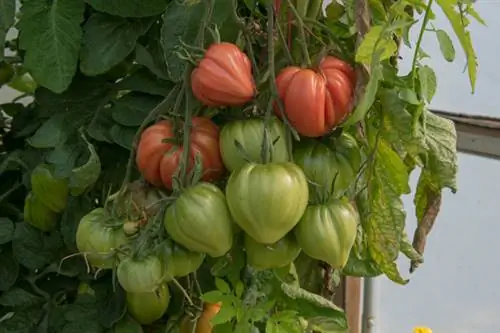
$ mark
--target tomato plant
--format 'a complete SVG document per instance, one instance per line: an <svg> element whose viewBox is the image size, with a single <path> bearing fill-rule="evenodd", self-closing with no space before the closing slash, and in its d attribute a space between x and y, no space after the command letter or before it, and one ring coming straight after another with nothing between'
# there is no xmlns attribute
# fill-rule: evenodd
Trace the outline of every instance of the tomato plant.
<svg viewBox="0 0 500 333"><path fill-rule="evenodd" d="M394 261L402 254L409 259L413 271L422 262L425 239L406 234L403 195L410 195L410 173L420 173L414 199L419 235L426 234L435 220L444 188L456 191L456 133L454 124L427 109L437 90L437 78L421 48L422 37L437 33L446 60L453 61L456 51L433 12L439 6L445 13L464 52L472 90L475 83L477 61L467 25L473 20L483 22L471 3L400 1L334 1L329 4L320 0L230 1L100 0L3 0L0 24L0 142L0 332L93 332L97 333L160 332L348 332L348 321L341 304L334 304L335 287L345 276L370 277L384 275L399 285L409 281ZM407 73L398 69L399 45L404 42L414 51Z"/></svg>

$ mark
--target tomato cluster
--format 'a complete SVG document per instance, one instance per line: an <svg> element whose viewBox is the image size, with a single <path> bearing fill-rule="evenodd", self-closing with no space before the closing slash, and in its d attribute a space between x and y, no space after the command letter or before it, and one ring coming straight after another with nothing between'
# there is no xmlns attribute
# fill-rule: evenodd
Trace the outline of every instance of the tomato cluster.
<svg viewBox="0 0 500 333"><path fill-rule="evenodd" d="M172 192L175 200L169 201L161 212L163 225L168 237L150 253L137 255L115 250L130 246L139 228L134 223L130 229L130 213L122 206L112 210L97 207L80 221L76 238L78 249L86 254L89 265L101 269L116 268L117 279L126 292L129 313L141 323L149 324L161 317L168 308L170 296L167 283L174 278L187 275L198 270L206 256L216 258L226 255L233 246L237 237L242 237L248 264L257 269L279 268L293 262L301 251L336 268L344 267L356 236L358 217L354 207L342 197L354 181L361 164L360 151L354 138L346 132L333 136L328 135L350 111L355 79L352 68L341 60L328 56L323 59L316 70L286 67L278 76L276 83L284 109L275 103L275 115L268 121L258 117L235 120L223 124L221 129L208 117L192 117L189 128L179 121L162 120L144 130L141 134L136 153L136 164L144 179L156 188ZM204 105L211 107L240 107L252 101L257 95L250 60L235 44L219 43L211 46L191 76L193 95ZM196 332L211 332L210 319L221 306L211 305L198 320ZM198 180L176 186L181 168L187 173L201 170ZM292 125L303 138L300 142L292 142L286 124ZM161 196L146 194L140 196L149 209L152 205L145 197L161 202ZM127 203L132 209L134 218L138 218L137 202ZM192 324L186 317L182 329L191 331ZM142 299L150 304L146 311L139 304ZM187 147L180 137L190 139ZM187 155L188 166L182 165ZM219 183L227 175L227 181Z"/></svg>

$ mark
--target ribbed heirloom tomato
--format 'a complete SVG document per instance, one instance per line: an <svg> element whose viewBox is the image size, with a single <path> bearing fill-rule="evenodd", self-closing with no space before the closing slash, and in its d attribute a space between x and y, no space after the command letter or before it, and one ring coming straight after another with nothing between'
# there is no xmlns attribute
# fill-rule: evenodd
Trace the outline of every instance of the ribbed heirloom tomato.
<svg viewBox="0 0 500 333"><path fill-rule="evenodd" d="M252 67L249 58L235 44L222 42L211 45L198 65L193 71L191 75L191 85L194 96L204 104L208 106L237 106L242 105L251 100L255 94L256 89L252 74Z"/></svg>
<svg viewBox="0 0 500 333"><path fill-rule="evenodd" d="M128 243L128 239L124 233L121 227L117 228L110 226L106 224L111 218L107 211L103 208L96 208L82 218L78 226L76 234L76 246L80 252L85 253L86 259L92 267L103 269L110 269L114 267L116 258L114 250Z"/></svg>
<svg viewBox="0 0 500 333"><path fill-rule="evenodd" d="M164 186L168 189L172 189L172 179L176 172L181 161L183 148L182 145L177 145L171 142L164 142L165 139L173 139L177 136L175 135L172 122L168 120L163 120L149 127L142 133L137 150L136 161L139 170L147 181L158 187ZM211 120L201 117L192 117L192 127L190 135L189 156L189 170L193 167L196 155L198 154L201 160L203 172L202 179L208 181L219 179L224 173L224 167L221 157L219 147L219 128Z"/></svg>
<svg viewBox="0 0 500 333"><path fill-rule="evenodd" d="M220 148L223 161L227 169L231 171L243 166L250 160L252 162L260 162L261 158L261 148L264 137L264 119L253 118L253 119L238 120L228 123L222 128L220 136ZM290 160L287 148L286 133L284 124L278 118L272 118L269 128L272 144L272 162L285 162ZM244 152L236 145L235 140L239 143Z"/></svg>
<svg viewBox="0 0 500 333"><path fill-rule="evenodd" d="M200 182L195 185L186 189L176 200L174 203L167 208L164 217L164 225L166 230L173 240L191 251L206 253L212 257L220 257L227 253L231 248L233 244L233 233L232 222L224 194L218 187L213 184L205 182Z"/></svg>
<svg viewBox="0 0 500 333"><path fill-rule="evenodd" d="M151 292L134 293L126 292L127 310L140 324L148 325L161 318L165 313L168 307L170 300L170 293L166 284L161 284L157 289Z"/></svg>
<svg viewBox="0 0 500 333"><path fill-rule="evenodd" d="M292 232L290 233L274 244L267 245L256 242L253 238L246 234L244 236L244 242L247 259L247 263L257 269L261 270L284 267L284 266L288 265L296 259L301 250Z"/></svg>
<svg viewBox="0 0 500 333"><path fill-rule="evenodd" d="M131 293L138 293L153 292L158 288L165 278L164 269L163 265L160 259L154 255L150 255L144 258L137 258L127 257L117 266L116 274L118 281L125 291Z"/></svg>
<svg viewBox="0 0 500 333"><path fill-rule="evenodd" d="M295 66L290 66L283 69L279 74L276 81L279 95L284 105L284 111L289 121L299 134L308 137L318 137L326 134L339 124L352 109L352 100L355 83L355 74L353 68L348 64L332 56L327 56L320 63L317 69L305 69ZM275 105L275 114L281 118L281 110Z"/></svg>
<svg viewBox="0 0 500 333"><path fill-rule="evenodd" d="M356 238L357 226L359 222L359 218L358 214L352 205L345 200L340 200L334 199L325 204L313 205L308 206L299 222L293 230L299 245L306 254L312 258L326 262L334 269L340 269L344 267L349 257L349 254Z"/></svg>
<svg viewBox="0 0 500 333"><path fill-rule="evenodd" d="M362 161L360 150L356 140L350 135L344 132L338 138L330 138L322 142L312 139L303 140L294 147L293 155L294 161L304 172L310 182L309 186L310 192L310 201L317 203L323 203L331 197L337 198L344 194L344 193L355 180Z"/></svg>
<svg viewBox="0 0 500 333"><path fill-rule="evenodd" d="M226 187L226 198L229 209L236 223L249 235L256 241L263 244L272 244L277 242L287 234L298 222L304 212L308 202L308 189L307 180L302 170L295 164L288 162L275 162L267 164L248 163L244 166L234 171L229 178Z"/></svg>

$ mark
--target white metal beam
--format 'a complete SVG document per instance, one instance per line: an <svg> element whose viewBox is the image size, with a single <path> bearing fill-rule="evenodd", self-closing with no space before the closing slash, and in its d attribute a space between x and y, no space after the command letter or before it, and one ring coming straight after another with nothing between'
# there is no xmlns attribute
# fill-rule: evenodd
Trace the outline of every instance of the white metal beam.
<svg viewBox="0 0 500 333"><path fill-rule="evenodd" d="M457 146L458 151L471 154L500 160L500 118L496 118L483 116L475 116L464 114L454 113L438 110L429 110L438 115L446 118L452 120L455 124L458 139Z"/></svg>

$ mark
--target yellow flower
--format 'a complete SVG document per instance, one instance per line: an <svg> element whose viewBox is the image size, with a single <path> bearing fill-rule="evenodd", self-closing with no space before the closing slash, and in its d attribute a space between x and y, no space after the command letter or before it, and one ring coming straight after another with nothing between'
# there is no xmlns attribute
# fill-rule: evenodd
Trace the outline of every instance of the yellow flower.
<svg viewBox="0 0 500 333"><path fill-rule="evenodd" d="M426 327L416 327L413 329L413 333L432 333L432 330L430 328Z"/></svg>

